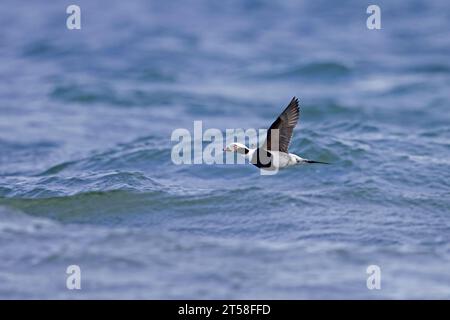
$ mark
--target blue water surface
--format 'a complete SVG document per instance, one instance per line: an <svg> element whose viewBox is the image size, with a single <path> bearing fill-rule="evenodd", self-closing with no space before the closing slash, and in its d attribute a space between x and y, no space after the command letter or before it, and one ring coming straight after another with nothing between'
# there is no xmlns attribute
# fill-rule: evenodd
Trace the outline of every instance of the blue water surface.
<svg viewBox="0 0 450 320"><path fill-rule="evenodd" d="M24 1L2 0L0 16L0 298L110 298L221 299L450 298L450 2L442 0L376 1L381 9L381 30L369 30L366 25L368 1L179 0L175 1ZM304 157L333 163L289 168L273 176L264 176L252 165L175 165L171 160L171 133L179 127L193 131L193 121L201 120L206 128L267 128L294 95L300 99L301 115L289 150ZM76 3L81 7L81 30L66 29L66 6ZM82 290L66 289L66 267L75 264L81 267ZM381 270L381 290L367 290L367 266L378 265Z"/></svg>

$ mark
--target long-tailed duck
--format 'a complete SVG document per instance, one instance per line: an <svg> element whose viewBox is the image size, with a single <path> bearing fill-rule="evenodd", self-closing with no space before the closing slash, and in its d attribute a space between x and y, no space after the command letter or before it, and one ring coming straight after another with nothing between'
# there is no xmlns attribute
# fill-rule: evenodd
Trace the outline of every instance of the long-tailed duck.
<svg viewBox="0 0 450 320"><path fill-rule="evenodd" d="M298 122L299 116L299 105L297 97L293 97L290 103L272 124L267 132L266 140L261 147L252 149L240 143L230 143L223 151L230 152L235 152L244 155L251 163L259 168L266 170L275 170L299 164L310 164L314 163L325 164L329 164L326 162L316 161L303 158L297 155L288 152L288 148L293 134L293 130Z"/></svg>

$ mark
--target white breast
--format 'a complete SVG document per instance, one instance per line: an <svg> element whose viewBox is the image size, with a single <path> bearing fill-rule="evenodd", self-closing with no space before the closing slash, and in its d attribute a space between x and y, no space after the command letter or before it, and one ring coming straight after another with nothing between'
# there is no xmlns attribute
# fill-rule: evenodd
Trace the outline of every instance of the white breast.
<svg viewBox="0 0 450 320"><path fill-rule="evenodd" d="M294 154L289 153L289 154L277 151L270 151L272 155L272 167L270 168L265 168L265 170L270 170L279 169L298 164L300 159L301 160L303 159L302 158ZM253 157L254 153L258 150L256 149L250 149L246 156L250 161Z"/></svg>
<svg viewBox="0 0 450 320"><path fill-rule="evenodd" d="M271 151L271 153L273 156L273 160L272 165L276 168L283 168L292 165L296 163L295 158L292 158L290 154L285 153L276 151Z"/></svg>

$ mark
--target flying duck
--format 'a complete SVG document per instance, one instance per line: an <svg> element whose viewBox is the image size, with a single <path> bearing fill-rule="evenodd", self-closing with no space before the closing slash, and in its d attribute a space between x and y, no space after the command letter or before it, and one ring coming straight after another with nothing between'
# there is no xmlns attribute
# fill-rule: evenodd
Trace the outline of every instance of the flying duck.
<svg viewBox="0 0 450 320"><path fill-rule="evenodd" d="M287 167L300 164L309 164L313 163L328 164L327 162L323 162L305 159L295 154L288 152L288 148L292 138L293 132L299 118L299 103L297 98L293 97L290 103L268 129L266 139L263 145L258 148L251 149L240 143L231 143L223 150L226 152L234 152L244 155L252 164L261 169L268 170L276 170Z"/></svg>

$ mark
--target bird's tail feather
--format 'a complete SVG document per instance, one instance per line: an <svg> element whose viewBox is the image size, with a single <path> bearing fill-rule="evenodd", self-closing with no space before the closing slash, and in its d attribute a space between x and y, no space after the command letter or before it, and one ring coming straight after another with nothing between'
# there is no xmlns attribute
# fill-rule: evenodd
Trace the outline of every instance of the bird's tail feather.
<svg viewBox="0 0 450 320"><path fill-rule="evenodd" d="M329 164L331 163L325 162L317 161L305 159L304 162L309 163L325 164Z"/></svg>

